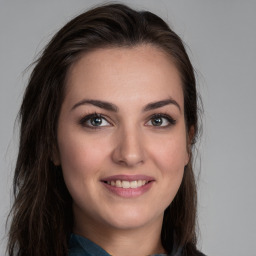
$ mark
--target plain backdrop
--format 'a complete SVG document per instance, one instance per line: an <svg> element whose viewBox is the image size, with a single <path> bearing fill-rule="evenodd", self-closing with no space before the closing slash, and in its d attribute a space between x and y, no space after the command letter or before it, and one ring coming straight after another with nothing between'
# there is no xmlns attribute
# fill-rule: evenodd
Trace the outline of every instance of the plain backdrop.
<svg viewBox="0 0 256 256"><path fill-rule="evenodd" d="M201 173L198 178L199 190L199 213L200 235L199 245L203 252L210 256L256 256L256 250L256 98L256 1L244 0L224 0L220 1L194 0L141 0L137 1L120 1L138 9L147 9L161 16L183 39L187 45L188 52L197 72L197 79L204 103L203 128L203 135L199 147L200 153L198 157L197 166L201 166ZM12 202L11 189L13 172L17 151L18 139L18 131L13 127L30 71L24 72L26 68L55 33L68 21L76 15L102 1L71 0L46 0L42 1L30 0L0 0L0 7L0 159L0 255L4 255L6 240L5 222Z"/></svg>

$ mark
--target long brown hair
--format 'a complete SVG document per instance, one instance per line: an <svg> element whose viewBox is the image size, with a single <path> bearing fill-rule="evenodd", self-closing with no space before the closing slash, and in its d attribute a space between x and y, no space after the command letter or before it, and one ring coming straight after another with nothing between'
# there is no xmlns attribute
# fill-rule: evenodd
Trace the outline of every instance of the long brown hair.
<svg viewBox="0 0 256 256"><path fill-rule="evenodd" d="M55 167L51 160L56 144L56 130L59 114L65 91L65 78L70 67L83 54L99 48L110 47L130 47L142 44L150 44L165 52L175 64L179 71L183 84L185 118L188 134L193 128L190 151L191 158L189 163L185 168L183 180L175 199L165 211L161 237L163 246L169 253L173 246L173 240L178 246L183 247L183 255L194 255L196 251L196 205L197 201L196 186L192 166L192 151L198 132L198 101L194 71L181 39L169 27L162 19L152 13L146 11L138 12L122 4L114 4L100 6L78 16L65 25L51 40L36 63L25 92L19 115L21 122L19 151L16 166L13 186L15 199L11 213L12 222L10 228L8 249L9 255L30 256L38 255L43 256L55 255L57 256L68 255L68 240L73 226L72 206L72 199L67 189L63 179L61 167Z"/></svg>

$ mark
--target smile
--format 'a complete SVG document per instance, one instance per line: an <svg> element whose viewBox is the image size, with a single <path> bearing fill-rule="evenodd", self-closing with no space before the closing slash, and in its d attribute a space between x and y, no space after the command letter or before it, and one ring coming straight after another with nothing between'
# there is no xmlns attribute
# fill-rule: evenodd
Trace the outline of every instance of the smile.
<svg viewBox="0 0 256 256"><path fill-rule="evenodd" d="M144 194L151 189L156 180L152 177L150 177L146 175L115 175L113 176L107 177L102 179L101 181L105 188L112 194L114 194L120 197L127 198L132 198L140 196Z"/></svg>
<svg viewBox="0 0 256 256"><path fill-rule="evenodd" d="M125 180L121 181L122 180L115 180L117 181L111 180L113 181L107 181L106 183L109 185L116 187L128 189L129 188L138 188L143 186L149 182L150 181L143 180L139 180L129 181Z"/></svg>

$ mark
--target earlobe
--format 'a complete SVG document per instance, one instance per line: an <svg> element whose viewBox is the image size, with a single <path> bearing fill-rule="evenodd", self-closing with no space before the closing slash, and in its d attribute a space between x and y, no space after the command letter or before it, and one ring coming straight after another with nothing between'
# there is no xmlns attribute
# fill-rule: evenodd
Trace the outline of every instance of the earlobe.
<svg viewBox="0 0 256 256"><path fill-rule="evenodd" d="M191 154L190 153L190 148L189 150L190 146L189 144L188 147L185 161L185 166L189 163Z"/></svg>
<svg viewBox="0 0 256 256"><path fill-rule="evenodd" d="M60 164L60 159L59 152L56 146L54 146L52 152L51 160L55 166L60 166L61 162Z"/></svg>
<svg viewBox="0 0 256 256"><path fill-rule="evenodd" d="M193 142L194 136L195 131L194 126L191 126L188 132L187 137L187 154L185 166L186 165L189 163L191 156L191 146Z"/></svg>

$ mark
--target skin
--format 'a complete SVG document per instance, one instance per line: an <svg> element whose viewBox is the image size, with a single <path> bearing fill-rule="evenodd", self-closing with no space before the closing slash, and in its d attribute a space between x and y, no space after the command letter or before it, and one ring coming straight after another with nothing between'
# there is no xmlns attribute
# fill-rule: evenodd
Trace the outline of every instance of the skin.
<svg viewBox="0 0 256 256"><path fill-rule="evenodd" d="M73 199L74 227L74 233L84 236L98 244L111 254L124 256L131 255L146 255L164 252L161 244L160 237L164 211L172 201L176 194L181 183L185 166L189 160L189 155L187 151L187 136L184 117L183 94L181 80L178 70L167 55L152 45L141 45L130 48L111 48L95 50L82 56L71 68L68 74L66 94L59 117L57 134L58 144L58 150L54 157L55 164L62 166L65 183ZM108 190L101 181L105 178L116 174L133 175L145 175L155 178L149 190L136 197L126 198L115 194ZM84 99L105 101L115 105L117 112L102 108L89 103L81 103ZM95 113L101 114L102 125L93 130L92 123L95 119L85 119L84 117ZM171 98L173 103L145 111L145 106L153 102L163 101ZM162 123L159 127L153 122L158 118L152 119L153 114L166 114L175 120L175 124L171 124L165 117L158 117Z"/></svg>

